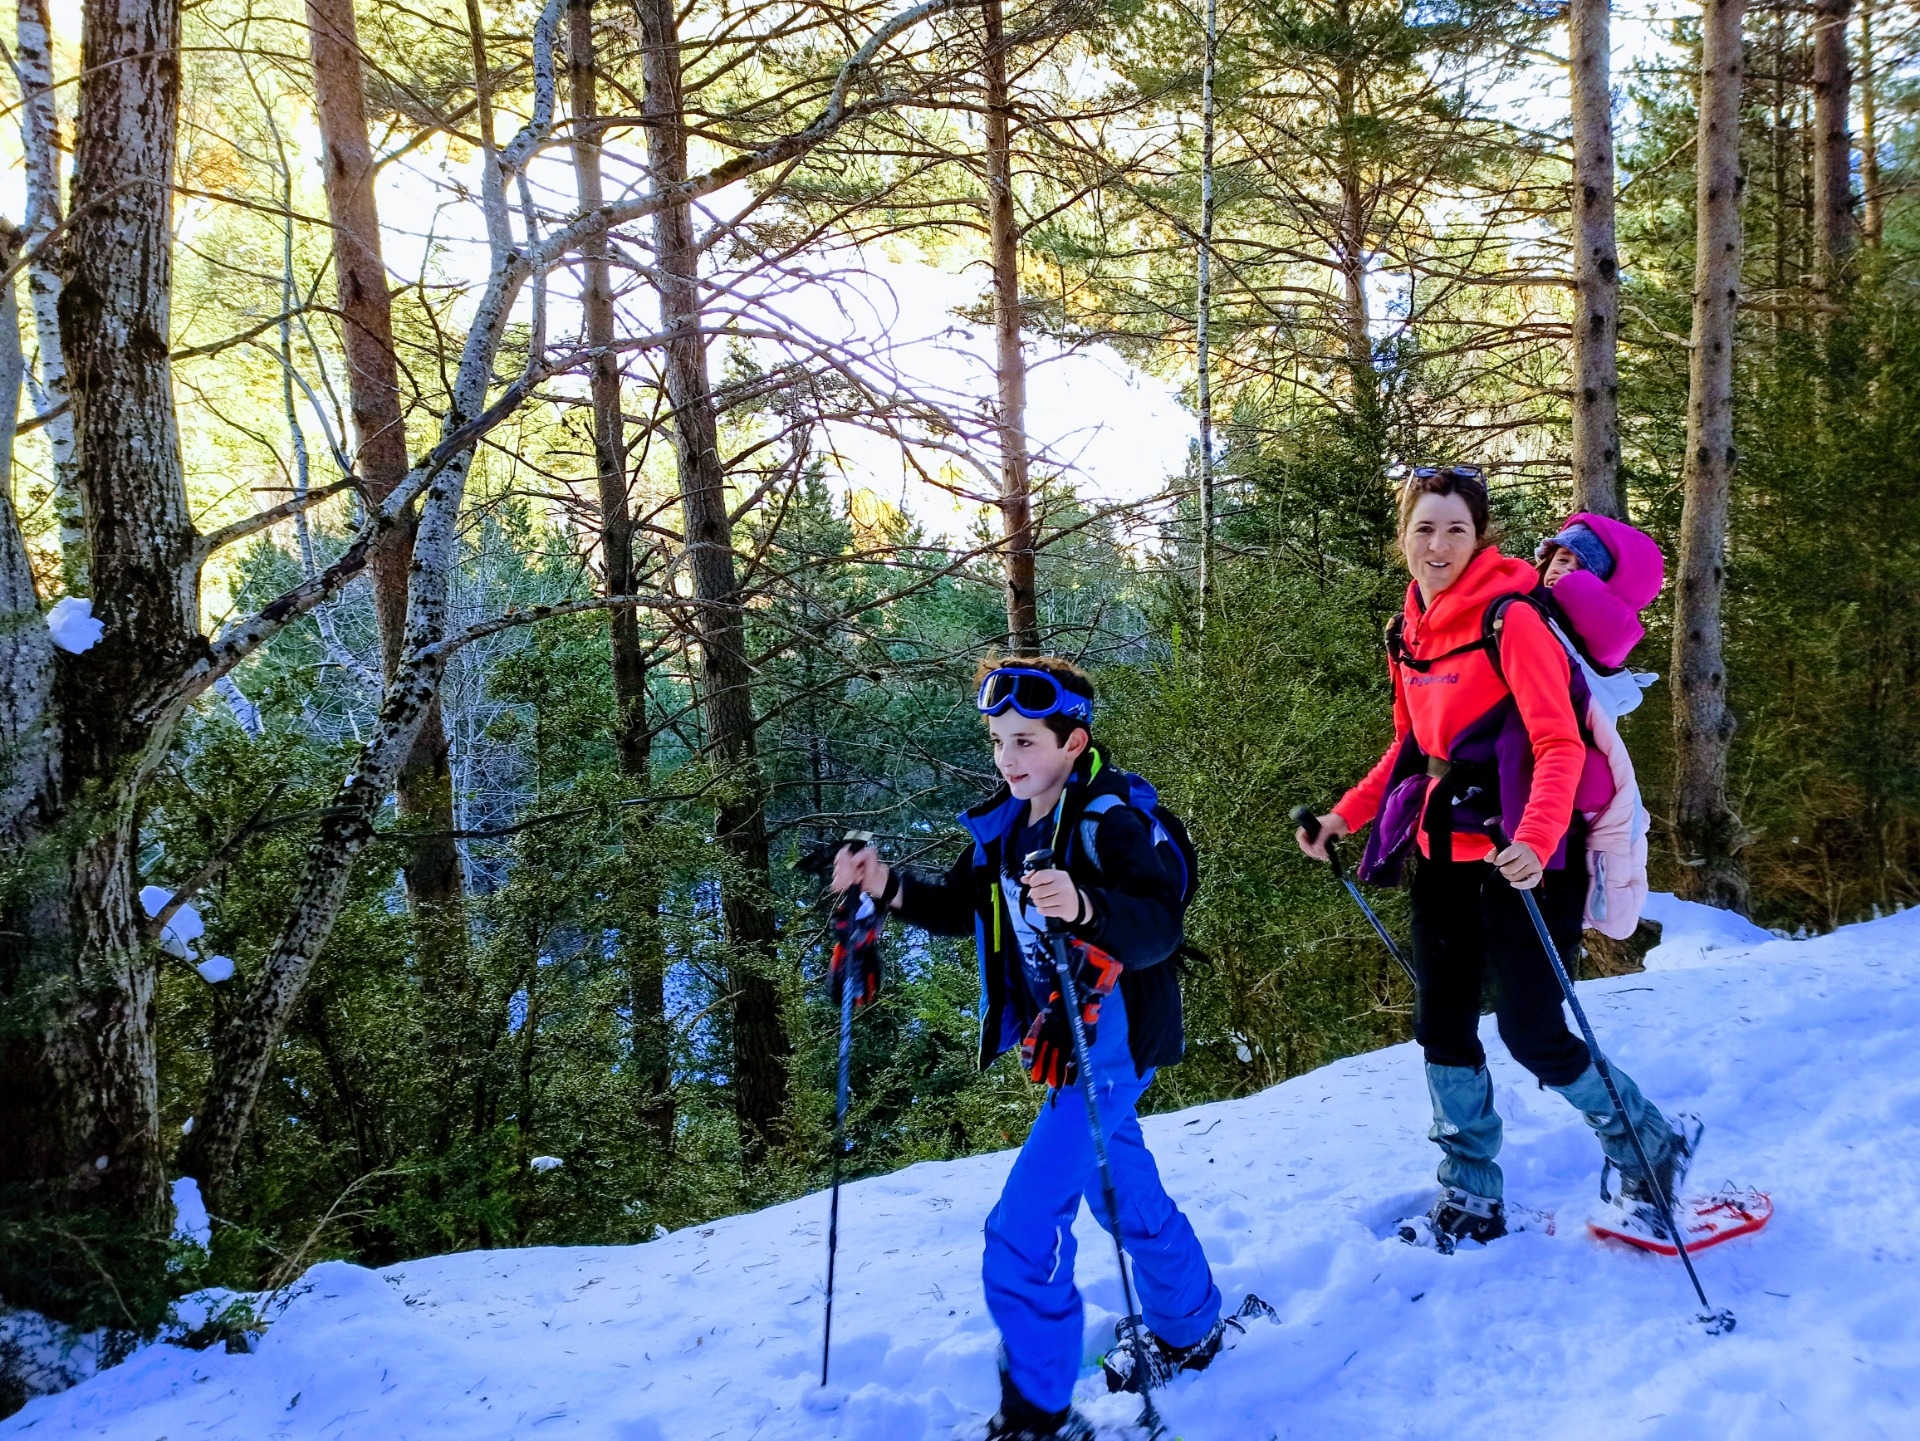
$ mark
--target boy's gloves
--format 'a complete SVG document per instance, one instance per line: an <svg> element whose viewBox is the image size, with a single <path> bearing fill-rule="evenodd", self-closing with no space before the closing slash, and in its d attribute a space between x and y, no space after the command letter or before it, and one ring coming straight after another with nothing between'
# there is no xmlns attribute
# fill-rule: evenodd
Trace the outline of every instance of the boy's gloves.
<svg viewBox="0 0 1920 1441"><path fill-rule="evenodd" d="M1056 1089L1070 1085L1078 1078L1071 1029L1061 993L1056 989L1033 1023L1021 1046L1022 1065L1033 1080ZM1066 943L1087 1045L1090 1051L1097 1037L1098 1016L1104 998L1112 992L1124 968L1107 952L1071 937Z"/></svg>
<svg viewBox="0 0 1920 1441"><path fill-rule="evenodd" d="M1056 991L1032 1024L1021 1046L1021 1066L1035 1082L1057 1089L1073 1084L1078 1074L1074 1059L1071 1033L1059 995Z"/></svg>
<svg viewBox="0 0 1920 1441"><path fill-rule="evenodd" d="M885 907L874 904L870 897L860 896L851 904L843 904L836 909L833 925L834 943L830 968L830 994L836 1008L841 1004L846 977L851 973L855 986L854 999L856 1008L870 1004L877 996L881 978L881 958L879 942L884 925Z"/></svg>

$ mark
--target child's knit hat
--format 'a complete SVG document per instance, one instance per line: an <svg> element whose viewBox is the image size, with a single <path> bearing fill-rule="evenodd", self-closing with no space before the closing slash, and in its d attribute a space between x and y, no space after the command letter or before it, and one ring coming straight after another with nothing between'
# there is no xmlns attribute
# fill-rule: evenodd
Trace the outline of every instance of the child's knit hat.
<svg viewBox="0 0 1920 1441"><path fill-rule="evenodd" d="M1598 536L1585 523L1575 522L1557 534L1541 542L1536 551L1536 560L1546 560L1554 547L1563 547L1574 554L1584 568L1603 581L1609 578L1615 566L1614 557Z"/></svg>

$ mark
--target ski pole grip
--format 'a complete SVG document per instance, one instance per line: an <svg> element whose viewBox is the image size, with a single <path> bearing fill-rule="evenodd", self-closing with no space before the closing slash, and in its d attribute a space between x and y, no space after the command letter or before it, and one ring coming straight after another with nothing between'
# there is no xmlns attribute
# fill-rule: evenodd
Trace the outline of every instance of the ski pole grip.
<svg viewBox="0 0 1920 1441"><path fill-rule="evenodd" d="M1028 853L1022 863L1022 874L1030 874L1036 871L1054 868L1056 863L1052 847L1040 847ZM1047 929L1050 933L1065 931L1065 923L1054 917L1046 917ZM1023 888L1022 895L1024 904L1026 893Z"/></svg>
<svg viewBox="0 0 1920 1441"><path fill-rule="evenodd" d="M1319 840L1322 827L1318 816L1309 805L1297 805L1290 813L1290 817L1306 834L1310 844L1315 843Z"/></svg>
<svg viewBox="0 0 1920 1441"><path fill-rule="evenodd" d="M1513 843L1501 819L1497 817L1484 821L1484 828L1491 839L1498 853L1509 849Z"/></svg>

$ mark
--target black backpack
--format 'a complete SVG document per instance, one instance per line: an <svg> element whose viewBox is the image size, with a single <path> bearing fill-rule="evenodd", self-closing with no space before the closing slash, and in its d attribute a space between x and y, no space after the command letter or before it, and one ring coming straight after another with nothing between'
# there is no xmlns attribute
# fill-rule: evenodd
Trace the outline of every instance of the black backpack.
<svg viewBox="0 0 1920 1441"><path fill-rule="evenodd" d="M1118 806L1128 806L1140 812L1149 823L1156 851L1179 882L1179 908L1183 917L1200 883L1199 858L1183 821L1160 801L1156 787L1133 772L1121 772L1128 785L1128 798L1109 793L1094 797L1085 808L1078 828L1081 851L1098 871L1100 865L1094 840L1099 817Z"/></svg>

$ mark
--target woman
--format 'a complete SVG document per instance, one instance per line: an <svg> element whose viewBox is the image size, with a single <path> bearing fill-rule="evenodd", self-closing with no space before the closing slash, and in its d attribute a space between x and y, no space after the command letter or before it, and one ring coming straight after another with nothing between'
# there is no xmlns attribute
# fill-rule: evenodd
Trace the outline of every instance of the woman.
<svg viewBox="0 0 1920 1441"><path fill-rule="evenodd" d="M1326 842L1373 822L1361 874L1384 882L1396 878L1403 854L1413 861L1412 925L1417 994L1415 1036L1423 1048L1434 1116L1431 1138L1441 1147L1440 1194L1427 1216L1402 1227L1403 1237L1449 1249L1462 1237L1488 1242L1507 1232L1499 1154L1502 1133L1478 1032L1483 968L1494 972L1499 1034L1516 1060L1581 1111L1622 1180L1615 1202L1663 1236L1653 1185L1670 1199L1683 1179L1699 1124L1685 1117L1676 1131L1616 1065L1612 1075L1655 1173L1644 1173L1585 1044L1566 1026L1559 985L1517 892L1533 889L1563 957L1577 954L1587 882L1582 837L1568 835L1587 751L1573 709L1568 654L1532 604L1498 608L1489 644L1489 605L1534 590L1540 580L1531 563L1502 555L1489 536L1488 492L1477 468L1420 468L1409 477L1400 503L1400 545L1413 580L1389 643L1396 739L1380 762L1321 819L1319 838L1296 837L1306 854L1324 860ZM1484 822L1502 817L1512 843L1495 855Z"/></svg>

